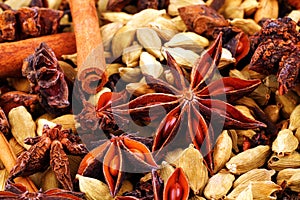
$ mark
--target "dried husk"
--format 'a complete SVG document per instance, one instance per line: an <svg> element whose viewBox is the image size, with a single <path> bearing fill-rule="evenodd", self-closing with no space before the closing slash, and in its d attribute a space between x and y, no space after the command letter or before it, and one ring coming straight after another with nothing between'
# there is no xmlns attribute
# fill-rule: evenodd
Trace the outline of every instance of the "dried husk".
<svg viewBox="0 0 300 200"><path fill-rule="evenodd" d="M175 82L174 77L171 71L171 70L168 69L163 72L165 80L169 83L172 84L174 84L174 80Z"/></svg>
<svg viewBox="0 0 300 200"><path fill-rule="evenodd" d="M253 200L252 189L252 185L250 184L241 192L240 193L236 198L236 200Z"/></svg>
<svg viewBox="0 0 300 200"><path fill-rule="evenodd" d="M232 141L232 149L237 153L239 152L238 143L238 136L236 130L228 130L228 134L230 137Z"/></svg>
<svg viewBox="0 0 300 200"><path fill-rule="evenodd" d="M142 52L143 47L137 43L135 42L134 41L133 45L128 47L123 50L122 58L122 62L126 64L127 67L134 67L138 66L138 62L141 54Z"/></svg>
<svg viewBox="0 0 300 200"><path fill-rule="evenodd" d="M37 120L37 128L36 132L38 136L41 136L43 132L43 128L45 124L46 126L46 124L51 128L55 127L57 124L50 121L46 119L42 118L41 118Z"/></svg>
<svg viewBox="0 0 300 200"><path fill-rule="evenodd" d="M199 196L196 195L192 197L188 200L207 200L203 197Z"/></svg>
<svg viewBox="0 0 300 200"><path fill-rule="evenodd" d="M114 57L118 57L123 54L123 49L124 49L130 46L134 40L135 35L136 33L136 29L125 25L116 32L112 40L112 46L111 46L113 55Z"/></svg>
<svg viewBox="0 0 300 200"><path fill-rule="evenodd" d="M11 86L16 90L29 93L31 88L30 85L30 84L27 78L9 78L8 80Z"/></svg>
<svg viewBox="0 0 300 200"><path fill-rule="evenodd" d="M102 94L106 92L111 92L111 90L109 88L105 87L103 87L98 93L90 95L89 100L88 98L88 102L96 106L97 106L98 102L99 99Z"/></svg>
<svg viewBox="0 0 300 200"><path fill-rule="evenodd" d="M300 127L300 105L296 106L294 110L292 112L290 116L290 118L289 129L293 131Z"/></svg>
<svg viewBox="0 0 300 200"><path fill-rule="evenodd" d="M287 180L287 185L291 190L296 192L300 192L300 172L295 172L297 173L293 174L289 180Z"/></svg>
<svg viewBox="0 0 300 200"><path fill-rule="evenodd" d="M9 143L13 151L17 157L24 151L25 151L25 148L19 144L15 138L13 136L9 141Z"/></svg>
<svg viewBox="0 0 300 200"><path fill-rule="evenodd" d="M151 54L156 58L158 58L161 62L164 58L161 52L162 43L161 40L155 30L154 30L150 28L139 28L136 33L137 35L138 42Z"/></svg>
<svg viewBox="0 0 300 200"><path fill-rule="evenodd" d="M8 114L8 119L11 126L11 132L14 137L20 145L24 147L26 149L28 149L32 146L24 144L24 140L28 137L35 137L36 133L35 134L36 129L36 125L32 118L31 114L28 112L24 106L20 106L10 110Z"/></svg>
<svg viewBox="0 0 300 200"><path fill-rule="evenodd" d="M88 177L80 176L82 175L77 174L76 177L79 181L79 187L80 191L85 193L86 198L89 200L97 200L101 199L106 200L113 200L112 195L111 197L110 192L108 186L104 183L96 179Z"/></svg>
<svg viewBox="0 0 300 200"><path fill-rule="evenodd" d="M276 195L275 192L277 192L281 190L281 187L273 182L271 181L252 181L246 184L242 184L233 189L226 199L231 200L237 199L235 198L248 187L251 187L253 198L253 199L258 200L267 200L267 199L271 200L276 199Z"/></svg>
<svg viewBox="0 0 300 200"><path fill-rule="evenodd" d="M298 140L300 143L300 128L297 128L296 133L295 131L295 136Z"/></svg>
<svg viewBox="0 0 300 200"><path fill-rule="evenodd" d="M229 135L227 130L224 130L218 137L216 141L216 143L214 147L213 154L214 173L218 172L220 170L224 167L226 163L230 158L232 150L232 141Z"/></svg>
<svg viewBox="0 0 300 200"><path fill-rule="evenodd" d="M41 187L43 191L45 191L49 189L58 188L59 186L59 182L56 177L55 173L53 172L52 168L48 168L46 172L44 172L42 178L41 183Z"/></svg>
<svg viewBox="0 0 300 200"><path fill-rule="evenodd" d="M300 172L300 168L288 168L284 169L278 172L278 174L276 178L278 186L279 185L281 185L284 181L288 181L294 174L299 174Z"/></svg>
<svg viewBox="0 0 300 200"><path fill-rule="evenodd" d="M222 13L225 18L233 18L231 19L238 18L243 18L244 16L244 10L241 6L242 0L225 0L225 1L221 10Z"/></svg>
<svg viewBox="0 0 300 200"><path fill-rule="evenodd" d="M184 32L187 31L187 28L184 22L180 16L178 16L171 19L171 20L173 24L177 27L178 31Z"/></svg>
<svg viewBox="0 0 300 200"><path fill-rule="evenodd" d="M236 62L236 60L232 55L230 51L225 48L222 48L222 52L220 61L218 65L218 69L222 69L228 65L232 64Z"/></svg>
<svg viewBox="0 0 300 200"><path fill-rule="evenodd" d="M266 76L263 81L264 85L265 85L269 88L270 88L272 92L276 92L276 91L278 88L279 87L279 83L278 83L276 75L268 75L270 76Z"/></svg>
<svg viewBox="0 0 300 200"><path fill-rule="evenodd" d="M9 171L8 173L6 169L1 169L0 172L0 191L4 191L7 179L9 175Z"/></svg>
<svg viewBox="0 0 300 200"><path fill-rule="evenodd" d="M279 171L288 168L299 168L300 166L300 153L299 153L296 151L294 151L294 152L290 154L283 157L279 157L278 155L274 154L272 155L268 161L268 167L277 171Z"/></svg>
<svg viewBox="0 0 300 200"><path fill-rule="evenodd" d="M235 26L239 28L245 32L246 34L253 35L257 32L261 30L261 26L260 26L252 19L246 19L236 18L232 20L231 19L230 24L233 26Z"/></svg>
<svg viewBox="0 0 300 200"><path fill-rule="evenodd" d="M178 8L187 6L192 5L204 4L206 3L202 0L170 0L170 2L168 8L168 14L172 16L176 16L179 15Z"/></svg>
<svg viewBox="0 0 300 200"><path fill-rule="evenodd" d="M265 109L264 108L264 112L270 121L274 123L274 124L279 120L280 116L280 109L282 108L277 105L267 105Z"/></svg>
<svg viewBox="0 0 300 200"><path fill-rule="evenodd" d="M228 168L231 173L238 175L247 172L251 170L262 166L266 161L270 152L270 147L266 145L259 145L259 146L252 148L238 154L230 159L226 164L227 170Z"/></svg>
<svg viewBox="0 0 300 200"><path fill-rule="evenodd" d="M159 174L162 179L163 179L164 183L165 183L174 171L175 170L174 167L173 167L168 163L164 161L163 161L160 167Z"/></svg>
<svg viewBox="0 0 300 200"><path fill-rule="evenodd" d="M154 21L159 17L166 14L166 10L161 10L149 9L145 9L133 15L131 19L130 19L126 25L131 27L136 28L144 27L149 24L149 23Z"/></svg>
<svg viewBox="0 0 300 200"><path fill-rule="evenodd" d="M250 109L246 106L241 105L238 105L234 107L242 113L242 114L251 119L255 120L255 119L251 113Z"/></svg>
<svg viewBox="0 0 300 200"><path fill-rule="evenodd" d="M181 48L193 51L197 53L201 53L204 49L206 47L209 45L209 40L204 37L192 32L184 32L174 35L171 39L171 40L164 44L164 46L173 48L177 47L181 47Z"/></svg>
<svg viewBox="0 0 300 200"><path fill-rule="evenodd" d="M278 157L282 157L287 154L289 154L295 151L298 147L299 143L298 139L294 136L292 131L288 129L284 129L280 131L279 132L276 138L272 144L272 151L276 153Z"/></svg>
<svg viewBox="0 0 300 200"><path fill-rule="evenodd" d="M65 114L67 115L63 115L52 120L50 121L56 124L58 124L62 125L62 128L68 130L68 129L72 129L73 133L76 133L77 131L75 125L76 121L75 120L75 116L72 114Z"/></svg>
<svg viewBox="0 0 300 200"><path fill-rule="evenodd" d="M154 93L155 91L149 87L149 85L143 82L138 82L134 83L130 83L126 85L126 89L129 93L134 95L137 96L138 96L149 93Z"/></svg>
<svg viewBox="0 0 300 200"><path fill-rule="evenodd" d="M138 82L141 78L142 74L141 73L141 69L137 67L132 68L126 67L121 67L118 69L122 80L129 83L132 82Z"/></svg>
<svg viewBox="0 0 300 200"><path fill-rule="evenodd" d="M112 22L122 22L120 23L125 24L132 19L133 15L123 12L102 12L101 15L101 19L102 19Z"/></svg>
<svg viewBox="0 0 300 200"><path fill-rule="evenodd" d="M278 1L276 0L259 0L259 3L260 5L256 12L254 16L254 20L257 22L259 22L261 19L266 18L276 19L278 18L279 8Z"/></svg>
<svg viewBox="0 0 300 200"><path fill-rule="evenodd" d="M158 17L154 22L150 22L149 25L152 29L156 31L160 38L165 41L169 41L174 35L178 33L178 30L174 23L171 20L171 19L164 17Z"/></svg>
<svg viewBox="0 0 300 200"><path fill-rule="evenodd" d="M31 0L17 1L19 0L9 0L5 1L5 4L11 7L12 9L17 10L20 8L24 7L28 7L29 3L30 5Z"/></svg>
<svg viewBox="0 0 300 200"><path fill-rule="evenodd" d="M185 49L179 47L173 48L162 47L162 52L165 58L167 58L166 52L170 53L173 58L175 59L176 63L182 66L190 68L193 67L194 64L199 57L199 55L194 52L189 50L185 50Z"/></svg>
<svg viewBox="0 0 300 200"><path fill-rule="evenodd" d="M268 199L273 200L277 199L276 194L276 192L278 192L282 190L282 188L278 185L271 181L255 181L250 183L252 186L252 191L253 199L258 200L266 200Z"/></svg>
<svg viewBox="0 0 300 200"><path fill-rule="evenodd" d="M295 10L291 11L288 15L289 19L290 18L297 23L300 19L300 10Z"/></svg>
<svg viewBox="0 0 300 200"><path fill-rule="evenodd" d="M76 69L71 65L68 63L64 61L58 61L59 65L63 71L64 73L65 79L69 81L74 84L75 81L77 77L77 69Z"/></svg>
<svg viewBox="0 0 300 200"><path fill-rule="evenodd" d="M119 29L123 27L123 23L119 22L115 22L113 23L109 23L105 25L100 28L103 44L104 50L109 51L111 48L111 42L114 36L117 32Z"/></svg>
<svg viewBox="0 0 300 200"><path fill-rule="evenodd" d="M227 171L223 170L220 171L220 172L214 175L209 179L207 184L205 187L204 192L203 192L206 198L211 199L223 199L228 192L232 186L234 179L235 181L235 176Z"/></svg>
<svg viewBox="0 0 300 200"><path fill-rule="evenodd" d="M102 1L98 1L97 6L98 9L100 13L105 12L107 9L108 1L110 0L100 0Z"/></svg>
<svg viewBox="0 0 300 200"><path fill-rule="evenodd" d="M258 105L263 106L267 105L267 104L269 101L271 95L271 91L268 87L263 84L260 84L252 93L248 95L251 98L256 101Z"/></svg>
<svg viewBox="0 0 300 200"><path fill-rule="evenodd" d="M139 63L142 74L145 74L153 76L155 78L156 78L160 77L163 72L163 68L160 62L156 60L156 58L152 55L147 52L142 52L141 56L140 57L140 61Z"/></svg>
<svg viewBox="0 0 300 200"><path fill-rule="evenodd" d="M176 165L177 161L180 157L182 153L184 150L180 148L177 148L177 149L170 151L167 152L165 157L165 161L171 164Z"/></svg>
<svg viewBox="0 0 300 200"><path fill-rule="evenodd" d="M288 118L289 118L291 114L298 104L299 102L299 96L297 96L294 92L290 91L283 95L279 95L277 90L275 97L277 105L281 106L283 108L281 109L283 117L287 119Z"/></svg>
<svg viewBox="0 0 300 200"><path fill-rule="evenodd" d="M191 143L190 146L182 152L175 164L177 168L178 167L182 168L184 172L188 179L189 187L193 190L194 194L200 194L204 188L208 180L208 172L206 167L203 162L203 158L200 152L196 149L194 147Z"/></svg>
<svg viewBox="0 0 300 200"><path fill-rule="evenodd" d="M250 15L254 13L260 5L257 1L258 0L245 0L245 2L244 0L240 6L243 10L244 8L245 15L249 16Z"/></svg>
<svg viewBox="0 0 300 200"><path fill-rule="evenodd" d="M271 177L275 174L275 170L269 170L262 168L260 169L255 169L251 170L244 174L238 177L235 181L233 185L233 188L235 188L239 185L251 183L249 182L254 181L271 181Z"/></svg>

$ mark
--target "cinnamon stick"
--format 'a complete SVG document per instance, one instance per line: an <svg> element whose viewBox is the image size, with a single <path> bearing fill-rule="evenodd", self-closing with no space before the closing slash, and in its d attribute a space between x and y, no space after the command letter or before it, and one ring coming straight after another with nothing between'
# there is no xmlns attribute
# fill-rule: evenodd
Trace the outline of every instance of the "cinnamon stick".
<svg viewBox="0 0 300 200"><path fill-rule="evenodd" d="M74 29L76 40L77 52L78 80L81 81L81 86L83 90L90 94L93 94L100 90L100 89L107 81L107 75L105 71L106 66L104 53L103 44L100 32L100 27L94 0L70 0L69 2L72 16Z"/></svg>
<svg viewBox="0 0 300 200"><path fill-rule="evenodd" d="M57 34L28 39L14 42L0 43L0 78L15 77L21 77L21 70L24 59L30 55L34 53L35 48L37 48L41 42L45 42L51 48L52 48L58 58L65 54L72 54L76 52L76 45L74 33L60 33L62 34Z"/></svg>
<svg viewBox="0 0 300 200"><path fill-rule="evenodd" d="M0 159L3 163L7 171L10 172L11 170L14 166L16 162L16 156L10 146L3 133L1 131L0 133ZM36 192L38 191L36 187L33 183L29 178L20 177L16 177L14 181L22 184L26 187L29 192Z"/></svg>

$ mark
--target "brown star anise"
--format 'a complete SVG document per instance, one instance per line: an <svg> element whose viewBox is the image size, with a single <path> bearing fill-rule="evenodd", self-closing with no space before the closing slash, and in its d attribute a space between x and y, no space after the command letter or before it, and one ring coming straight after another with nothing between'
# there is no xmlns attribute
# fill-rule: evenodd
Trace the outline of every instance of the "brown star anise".
<svg viewBox="0 0 300 200"><path fill-rule="evenodd" d="M49 128L49 125L44 125L43 132L42 136L38 136L33 138L26 138L25 141L26 144L32 145L28 150L23 152L17 159L16 164L11 171L8 179L9 181L13 180L16 176L27 176L46 169L49 165L49 161L50 159L50 164L57 178L62 185L64 189L73 190L73 187L71 178L68 158L66 152L67 152L73 155L82 155L88 152L84 144L79 144L80 139L77 135L73 134L71 130L62 130L62 125L57 125L53 128Z"/></svg>
<svg viewBox="0 0 300 200"><path fill-rule="evenodd" d="M263 25L261 30L256 35L252 37L252 50L255 51L250 64L250 69L267 75L272 74L277 74L277 79L279 83L279 94L284 94L295 85L296 82L299 81L300 57L299 58L300 50L300 33L296 29L296 23L291 19L287 17L276 19L275 20L269 19L265 21Z"/></svg>
<svg viewBox="0 0 300 200"><path fill-rule="evenodd" d="M85 197L84 193L79 192L75 192L67 190L57 189L59 188L50 189L44 192L40 191L36 192L37 193L32 193L27 190L26 187L21 184L15 183L17 184L7 184L5 188L5 191L0 191L0 197L1 199L18 200L20 199L25 200L41 200L39 199L56 200L58 199L63 200L80 200L85 199Z"/></svg>
<svg viewBox="0 0 300 200"><path fill-rule="evenodd" d="M153 119L161 115L164 107L168 113L160 123L155 135L152 151L160 158L159 154L163 155L172 148L179 147L184 148L192 141L194 145L197 149L201 150L204 155L208 155L207 158L209 164L208 168L212 169L211 158L210 152L214 141L214 132L219 132L223 128L250 129L254 128L265 127L265 124L249 118L245 116L234 107L228 103L224 102L226 99L231 102L251 92L261 83L260 80L242 80L237 78L227 77L216 80L212 80L219 62L222 48L222 34L220 34L214 43L196 62L191 72L190 83L186 81L182 70L173 58L168 54L167 60L175 81L173 85L163 80L157 79L149 75L145 75L148 85L154 89L157 93L149 93L138 97L127 104L116 106L112 113L120 113L120 110L124 110L128 109L130 115L137 118L149 120L145 115L150 110L155 110L152 114ZM202 143L205 147L201 148Z"/></svg>
<svg viewBox="0 0 300 200"><path fill-rule="evenodd" d="M142 143L130 138L126 135L119 136L114 136L101 145L94 149L85 156L80 165L78 170L78 174L82 175L96 178L100 178L104 176L105 180L109 187L112 196L116 195L120 188L126 172L137 172L141 173L146 172L151 170L157 168L157 165L153 158L151 153L149 149Z"/></svg>
<svg viewBox="0 0 300 200"><path fill-rule="evenodd" d="M58 63L58 61L54 53L50 47L48 47L45 43L41 43L37 49L36 49L34 54L29 56L24 62L22 69L22 73L30 82L32 93L35 93L39 95L39 100L42 106L49 112L57 115L64 112L69 109L70 104L68 100L69 93L68 86L64 77L64 74Z"/></svg>

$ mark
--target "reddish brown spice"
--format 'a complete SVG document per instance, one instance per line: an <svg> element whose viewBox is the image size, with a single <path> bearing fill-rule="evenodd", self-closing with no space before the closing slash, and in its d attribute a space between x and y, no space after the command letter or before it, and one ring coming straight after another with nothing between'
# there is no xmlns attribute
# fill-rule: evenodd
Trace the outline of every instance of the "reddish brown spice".
<svg viewBox="0 0 300 200"><path fill-rule="evenodd" d="M34 138L28 138L24 140L26 144L32 145L28 150L21 153L21 154L17 159L16 165L14 167L10 172L8 180L11 181L16 177L21 176L27 176L35 173L39 171L44 171L50 164L57 178L62 185L64 189L69 190L73 190L73 186L70 171L68 158L65 152L65 148L71 155L85 155L88 151L84 145L79 143L80 139L79 139L78 135L74 135L71 130L62 130L62 126L58 125L53 128L49 128L46 124L43 129L43 134Z"/></svg>

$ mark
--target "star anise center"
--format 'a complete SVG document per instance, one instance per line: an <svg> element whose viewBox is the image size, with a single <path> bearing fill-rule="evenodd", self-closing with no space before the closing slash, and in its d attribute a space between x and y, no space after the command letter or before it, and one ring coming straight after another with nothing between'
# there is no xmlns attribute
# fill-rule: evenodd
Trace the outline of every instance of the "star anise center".
<svg viewBox="0 0 300 200"><path fill-rule="evenodd" d="M193 100L195 95L194 95L193 91L189 90L185 91L187 92L184 92L183 96L184 100L188 101L192 101Z"/></svg>

